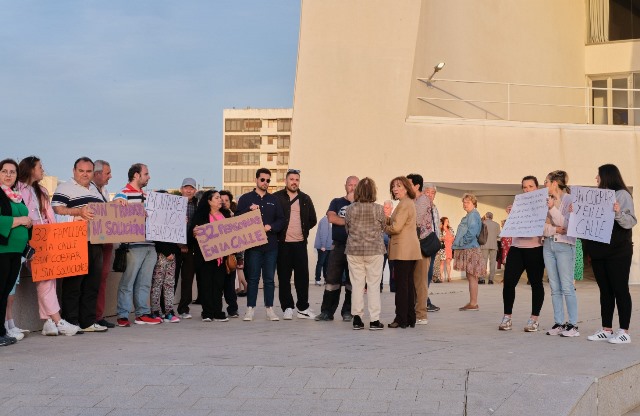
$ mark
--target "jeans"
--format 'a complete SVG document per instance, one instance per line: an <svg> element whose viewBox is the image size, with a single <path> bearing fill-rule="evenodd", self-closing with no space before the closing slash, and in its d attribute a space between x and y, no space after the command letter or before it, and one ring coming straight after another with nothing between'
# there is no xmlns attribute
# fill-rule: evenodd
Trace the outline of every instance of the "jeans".
<svg viewBox="0 0 640 416"><path fill-rule="evenodd" d="M318 258L315 270L315 280L320 281L321 274L326 280L328 264L328 259L330 251L326 249L323 251L317 248Z"/></svg>
<svg viewBox="0 0 640 416"><path fill-rule="evenodd" d="M132 299L136 317L151 313L150 312L149 302L153 271L157 260L157 254L154 246L150 245L130 245L127 254L127 264L126 269L122 276L118 287L117 304L117 314L119 318L127 319L132 308Z"/></svg>
<svg viewBox="0 0 640 416"><path fill-rule="evenodd" d="M548 275L554 312L554 322L560 324L564 323L564 303L566 303L567 311L569 319L568 322L573 325L577 325L578 315L577 299L573 282L575 263L575 246L567 243L555 242L551 237L544 240L543 256Z"/></svg>
<svg viewBox="0 0 640 416"><path fill-rule="evenodd" d="M255 307L256 305L260 277L262 272L263 283L264 299L265 307L273 307L275 286L274 281L278 250L277 249L265 251L259 247L245 251L245 276L248 284L247 299L247 307Z"/></svg>

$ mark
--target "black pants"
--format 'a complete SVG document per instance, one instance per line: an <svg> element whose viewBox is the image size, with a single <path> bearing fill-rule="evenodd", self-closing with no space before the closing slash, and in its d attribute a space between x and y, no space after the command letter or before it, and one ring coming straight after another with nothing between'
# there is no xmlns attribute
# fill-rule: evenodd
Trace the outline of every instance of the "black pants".
<svg viewBox="0 0 640 416"><path fill-rule="evenodd" d="M531 315L535 316L539 316L544 301L545 293L542 281L544 270L543 247L527 248L512 247L509 249L506 261L504 273L503 294L504 314L511 315L515 298L515 289L521 277L522 273L526 270L532 293L532 304Z"/></svg>
<svg viewBox="0 0 640 416"><path fill-rule="evenodd" d="M350 280L347 259L345 253L346 243L338 242L334 241L332 250L330 252L328 262L328 273L325 279L326 284L321 307L321 311L333 316L339 304L340 290L343 283L343 274L345 277L344 281L345 293L341 314L351 313L351 292L352 288Z"/></svg>
<svg viewBox="0 0 640 416"><path fill-rule="evenodd" d="M608 328L612 328L612 324L614 309L617 303L620 329L629 330L632 307L632 300L629 291L629 277L632 255L622 257L599 259L592 259L591 262L595 278L600 290L600 298L602 326Z"/></svg>
<svg viewBox="0 0 640 416"><path fill-rule="evenodd" d="M309 278L308 261L307 244L303 240L302 242L289 242L279 243L277 263L277 270L279 285L279 299L283 312L288 308L294 309L294 302L291 290L291 275L294 274L294 283L297 300L295 306L300 312L309 309L308 297L309 289Z"/></svg>
<svg viewBox="0 0 640 416"><path fill-rule="evenodd" d="M89 269L86 275L67 277L62 279L61 314L64 319L70 323L78 325L82 328L86 328L92 325L96 322L96 309L97 299L101 278L103 258L103 249L102 245L88 243L89 264L88 262Z"/></svg>
<svg viewBox="0 0 640 416"><path fill-rule="evenodd" d="M6 316L6 311L9 293L10 293L14 286L19 274L21 262L21 253L2 253L0 256L0 323L0 336L6 336L6 330L4 324Z"/></svg>
<svg viewBox="0 0 640 416"><path fill-rule="evenodd" d="M395 299L396 315L394 321L401 325L412 325L416 323L416 315L415 311L416 295L413 276L416 263L416 260L394 260L394 270L396 285Z"/></svg>
<svg viewBox="0 0 640 416"><path fill-rule="evenodd" d="M176 270L179 270L179 274L181 289L180 301L177 310L178 314L189 313L189 306L192 301L192 289L195 270L194 262L195 260L193 250L189 248L187 253L182 253L177 257ZM178 278L176 278L176 288L178 283Z"/></svg>
<svg viewBox="0 0 640 416"><path fill-rule="evenodd" d="M208 261L198 260L196 268L200 281L200 285L202 290L199 294L199 298L201 302L202 310L201 318L219 319L223 319L227 316L222 310L222 301L225 275L226 271L224 261L218 266L218 259Z"/></svg>
<svg viewBox="0 0 640 416"><path fill-rule="evenodd" d="M238 313L238 307L236 289L235 291L236 272L234 271L231 273L227 273L225 268L224 287L224 299L227 304L227 312L230 316Z"/></svg>

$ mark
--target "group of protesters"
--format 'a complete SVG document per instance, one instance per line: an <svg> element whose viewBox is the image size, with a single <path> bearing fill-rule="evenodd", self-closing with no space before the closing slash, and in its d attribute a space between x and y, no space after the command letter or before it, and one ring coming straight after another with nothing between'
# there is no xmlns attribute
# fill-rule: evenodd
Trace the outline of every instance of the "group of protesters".
<svg viewBox="0 0 640 416"><path fill-rule="evenodd" d="M202 322L227 322L231 318L239 318L238 291L246 293L247 303L243 321L253 321L261 277L266 318L275 322L281 318L274 309L275 277L277 269L279 302L284 321L294 318L331 322L340 303L341 287L345 292L341 314L344 321L352 322L354 330L364 329L364 294L367 298L370 331L383 329L379 288L386 256L392 265L395 288L395 316L388 328L409 328L428 324L427 313L439 310L427 298L434 260L428 243L441 240L438 211L434 203L435 186L425 183L420 174L395 177L389 184L390 200L378 205L378 187L372 178L347 177L344 196L332 199L326 214L332 234L321 309L317 315L310 307L307 241L311 229L319 222L310 196L300 190L300 170L288 169L284 189L270 194L271 172L266 167L256 170L255 189L239 197L237 204L229 191L207 190L196 197L196 181L185 177L179 192L187 199L187 243L145 241L123 245L126 266L118 284L116 324L104 318L106 279L111 270L114 245L88 243L88 265L87 274L36 282L39 314L44 323L42 334L51 336L103 332L116 326L129 327L132 310L135 324L157 325L191 318L192 288L195 275ZM10 310L19 276L30 276L29 263L34 250L28 245L33 225L73 221L91 221L94 215L88 204L111 202L106 188L112 172L108 162L81 157L74 162L72 179L59 185L51 198L41 182L45 172L40 158L30 155L19 162L7 158L0 162L0 307L6 325L0 331L0 346L11 345L28 333L16 326ZM504 314L499 330L512 330L512 312L516 285L525 269L532 289L532 312L524 331L536 333L544 296L542 275L547 268L554 312L554 325L546 334L578 337L577 301L573 284L573 266L575 262L575 238L566 235L572 204L566 171L549 172L543 184L548 188L548 213L543 235L536 237L514 237L506 261L503 292ZM598 170L597 187L615 191L615 222L610 244L584 240L584 251L590 258L600 293L602 328L587 339L629 344L631 305L628 283L632 252L631 231L636 222L631 195L616 165L602 165ZM198 227L259 209L265 236L263 244L220 258L206 259L196 238ZM475 195L465 194L461 201L466 214L459 225L453 244L454 268L467 274L470 300L460 311L478 311L478 280L487 273L479 242L482 226ZM147 165L135 162L128 170L128 182L112 199L123 205L145 203L150 174ZM532 175L522 179L523 192L538 190L538 180ZM618 309L620 329L614 333L612 322L615 305ZM175 311L174 293L180 276L181 295ZM296 298L294 302L291 284L292 275ZM569 320L563 319L565 302ZM384 237L389 236L388 249Z"/></svg>

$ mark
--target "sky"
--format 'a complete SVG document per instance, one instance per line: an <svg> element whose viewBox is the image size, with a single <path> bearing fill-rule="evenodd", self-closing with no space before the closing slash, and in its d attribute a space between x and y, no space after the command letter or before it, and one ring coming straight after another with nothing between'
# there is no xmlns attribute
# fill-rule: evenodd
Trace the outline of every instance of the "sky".
<svg viewBox="0 0 640 416"><path fill-rule="evenodd" d="M7 157L18 159L31 155L40 157L47 173L65 181L71 177L74 160L82 156L106 160L111 164L113 175L108 187L112 192L125 185L130 164L138 162L147 164L151 175L148 189L177 188L184 177L194 177L199 185L222 187L222 111L226 108L292 108L298 43L300 0L144 0L94 1L0 0L0 159Z"/></svg>

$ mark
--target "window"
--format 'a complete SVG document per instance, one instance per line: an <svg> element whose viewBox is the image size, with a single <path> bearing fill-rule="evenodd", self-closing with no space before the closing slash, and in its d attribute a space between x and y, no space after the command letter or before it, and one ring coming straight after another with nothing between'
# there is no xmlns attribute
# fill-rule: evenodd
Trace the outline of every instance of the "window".
<svg viewBox="0 0 640 416"><path fill-rule="evenodd" d="M623 125L635 125L640 124L640 114L639 110L634 110L634 107L640 107L640 91L633 91L633 89L640 89L640 73L633 74L592 77L590 81L591 93L591 123L596 124Z"/></svg>
<svg viewBox="0 0 640 416"><path fill-rule="evenodd" d="M278 146L277 144L278 149L289 149L290 147L290 136L278 136Z"/></svg>
<svg viewBox="0 0 640 416"><path fill-rule="evenodd" d="M225 153L225 165L260 165L260 154L257 152L238 152L236 153Z"/></svg>
<svg viewBox="0 0 640 416"><path fill-rule="evenodd" d="M282 153L278 153L278 157L277 164L280 165L288 165L289 161L289 152L280 152Z"/></svg>
<svg viewBox="0 0 640 416"><path fill-rule="evenodd" d="M225 136L225 149L259 149L261 144L261 140L260 136Z"/></svg>
<svg viewBox="0 0 640 416"><path fill-rule="evenodd" d="M224 183L233 182L253 182L255 177L255 169L224 169Z"/></svg>
<svg viewBox="0 0 640 416"><path fill-rule="evenodd" d="M267 161L272 162L277 158L277 153L268 153L267 156Z"/></svg>
<svg viewBox="0 0 640 416"><path fill-rule="evenodd" d="M278 127L277 129L279 132L283 131L287 131L285 132L291 131L291 119L278 119Z"/></svg>
<svg viewBox="0 0 640 416"><path fill-rule="evenodd" d="M273 129L277 128L277 119L268 119L267 121L266 119L267 126L268 128Z"/></svg>
<svg viewBox="0 0 640 416"><path fill-rule="evenodd" d="M609 35L608 40L611 41L633 39L640 39L640 0L609 0Z"/></svg>
<svg viewBox="0 0 640 416"><path fill-rule="evenodd" d="M281 169L276 171L276 181L279 182L284 182L285 180L286 170L283 170Z"/></svg>
<svg viewBox="0 0 640 416"><path fill-rule="evenodd" d="M225 119L225 131L232 132L242 132L240 131L249 132L255 132L260 131L263 122L259 119Z"/></svg>

